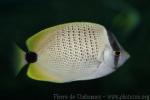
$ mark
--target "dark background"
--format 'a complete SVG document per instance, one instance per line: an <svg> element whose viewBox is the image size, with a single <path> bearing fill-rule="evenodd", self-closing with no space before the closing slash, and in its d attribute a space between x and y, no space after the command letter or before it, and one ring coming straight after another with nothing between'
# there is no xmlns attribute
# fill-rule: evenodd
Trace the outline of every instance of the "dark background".
<svg viewBox="0 0 150 100"><path fill-rule="evenodd" d="M53 100L53 94L68 95L72 94L76 94L101 95L105 95L118 94L116 95L126 94L133 95L131 94L144 95L150 95L150 31L150 0L140 0L0 0L0 92L1 100L4 99L43 99ZM103 25L109 30L113 32L116 36L125 49L130 53L131 57L121 68L114 73L105 77L98 79L93 80L83 81L61 84L56 84L48 82L42 82L33 80L28 78L25 74L26 68L21 72L20 76L16 77L14 75L11 62L13 58L12 57L12 44L14 40L19 46L25 50L25 40L34 34L43 29L59 24L67 22L72 22L74 21L85 21L98 23Z"/></svg>

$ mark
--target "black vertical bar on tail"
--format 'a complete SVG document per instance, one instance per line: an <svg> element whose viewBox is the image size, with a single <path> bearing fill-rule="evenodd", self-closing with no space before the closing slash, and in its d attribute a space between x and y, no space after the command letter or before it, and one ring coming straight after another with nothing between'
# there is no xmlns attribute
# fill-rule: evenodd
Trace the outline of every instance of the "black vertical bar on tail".
<svg viewBox="0 0 150 100"><path fill-rule="evenodd" d="M37 54L33 52L27 52L26 54L26 58L25 56L27 62L29 63L33 63L37 61Z"/></svg>

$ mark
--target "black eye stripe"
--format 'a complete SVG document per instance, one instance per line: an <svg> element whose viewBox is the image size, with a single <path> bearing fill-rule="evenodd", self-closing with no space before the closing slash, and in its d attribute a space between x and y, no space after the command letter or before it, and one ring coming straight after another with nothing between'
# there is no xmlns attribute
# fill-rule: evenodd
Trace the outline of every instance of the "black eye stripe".
<svg viewBox="0 0 150 100"><path fill-rule="evenodd" d="M115 55L117 54L114 54L114 65L117 66L118 64L120 54L120 47L119 46L115 37L111 32L107 32L108 34L109 41L112 48L115 53L117 53L115 52L119 53L119 54Z"/></svg>
<svg viewBox="0 0 150 100"><path fill-rule="evenodd" d="M109 41L113 50L116 51L120 51L120 48L114 35L112 34L114 33L108 32L107 31L108 35Z"/></svg>
<svg viewBox="0 0 150 100"><path fill-rule="evenodd" d="M120 51L115 51L114 55L115 53L115 56L120 56Z"/></svg>
<svg viewBox="0 0 150 100"><path fill-rule="evenodd" d="M115 67L117 67L119 59L119 56L114 56L114 63Z"/></svg>
<svg viewBox="0 0 150 100"><path fill-rule="evenodd" d="M111 45L114 51L120 51L120 49L117 43L115 42L117 41L113 41L113 43L111 43Z"/></svg>

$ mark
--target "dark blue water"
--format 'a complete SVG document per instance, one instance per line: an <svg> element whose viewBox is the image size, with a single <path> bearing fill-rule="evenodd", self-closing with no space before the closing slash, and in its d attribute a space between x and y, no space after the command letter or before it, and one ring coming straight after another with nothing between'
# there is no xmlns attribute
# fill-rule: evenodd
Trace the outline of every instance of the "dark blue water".
<svg viewBox="0 0 150 100"><path fill-rule="evenodd" d="M149 21L150 15L149 11L150 9L149 4L150 2L145 0L136 0L136 2L132 0L125 0L127 1L119 0L81 0L21 0L1 0L0 3L0 68L0 95L6 99L28 99L59 100L72 99L74 100L79 99L92 99L92 97L98 100L107 100L105 99L114 100L119 99L120 95L125 95L126 99L128 95L135 98L134 95L139 97L140 99L143 94L147 99L150 94L150 59L150 44L149 46L150 38L150 25ZM119 70L112 74L108 76L98 79L86 81L81 81L69 83L61 84L52 83L48 82L42 82L29 79L26 75L27 66L26 65L17 78L15 77L13 72L11 63L12 59L12 41L15 41L19 46L25 50L27 50L25 43L26 39L41 30L51 26L67 22L72 22L74 21L85 21L98 23L104 25L109 30L113 32L117 37L120 42L126 50L130 53L131 57Z"/></svg>

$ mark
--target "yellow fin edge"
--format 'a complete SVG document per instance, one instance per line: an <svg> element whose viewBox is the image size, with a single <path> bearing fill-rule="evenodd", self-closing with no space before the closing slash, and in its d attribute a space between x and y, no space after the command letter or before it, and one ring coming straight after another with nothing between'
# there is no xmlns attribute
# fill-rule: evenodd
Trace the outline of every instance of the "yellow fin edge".
<svg viewBox="0 0 150 100"><path fill-rule="evenodd" d="M53 73L49 73L41 68L40 67L38 64L34 63L33 63L29 65L29 68L27 72L27 76L28 76L32 79L41 81L45 81L57 83L62 83L64 82L60 79L61 78L57 76L52 74Z"/></svg>

